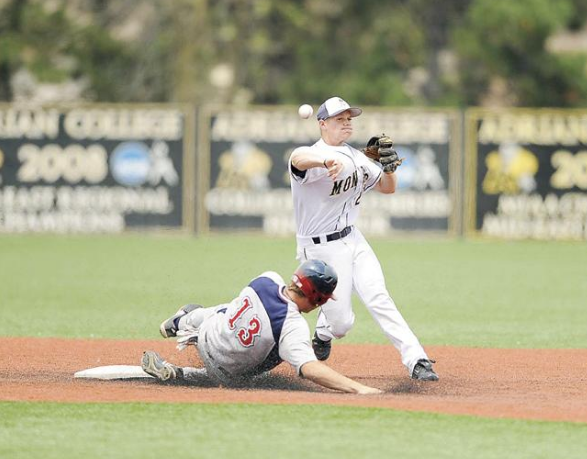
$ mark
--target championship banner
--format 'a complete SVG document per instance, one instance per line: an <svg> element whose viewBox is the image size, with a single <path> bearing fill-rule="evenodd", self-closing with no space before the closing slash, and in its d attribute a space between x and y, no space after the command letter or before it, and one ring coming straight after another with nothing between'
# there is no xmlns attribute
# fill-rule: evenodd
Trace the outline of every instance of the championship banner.
<svg viewBox="0 0 587 459"><path fill-rule="evenodd" d="M200 148L202 159L200 183L210 182L201 190L203 214L198 219L204 223L201 230L260 230L268 234L287 235L295 233L294 215L287 164L292 151L299 146L314 144L321 136L316 118L302 119L298 116L297 107L277 107L221 108L208 108L201 119ZM355 148L362 149L371 136L386 133L394 139L394 146L404 161L398 172L399 182L398 190L392 195L384 195L374 191L366 194L362 201L358 226L368 235L387 235L393 231L455 232L457 204L455 205L460 174L458 116L457 111L441 110L388 110L366 107L361 115L353 120L354 132L351 141Z"/></svg>
<svg viewBox="0 0 587 459"><path fill-rule="evenodd" d="M587 111L571 110L531 110L517 109L504 111L473 110L469 112L467 118L470 156L468 156L467 173L469 183L468 230L488 236L508 239L587 240Z"/></svg>
<svg viewBox="0 0 587 459"><path fill-rule="evenodd" d="M116 233L128 229L167 228L182 228L186 216L183 211L184 185L183 169L186 157L186 113L177 107L165 106L101 106L22 108L3 104L0 108L0 232L25 232L88 233L97 232Z"/></svg>

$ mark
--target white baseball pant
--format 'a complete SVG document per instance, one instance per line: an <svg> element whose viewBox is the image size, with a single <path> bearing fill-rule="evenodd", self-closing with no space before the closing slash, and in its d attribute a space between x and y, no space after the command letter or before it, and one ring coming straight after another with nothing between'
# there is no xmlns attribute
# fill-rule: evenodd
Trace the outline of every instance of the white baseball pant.
<svg viewBox="0 0 587 459"><path fill-rule="evenodd" d="M423 348L398 309L386 288L382 268L373 250L360 231L355 226L348 236L337 240L315 244L310 237L298 237L297 259L301 261L312 259L320 259L331 265L338 273L338 283L334 293L337 300L331 300L322 306L318 319L316 329L319 338L326 340L344 337L351 329L354 323L355 315L352 309L352 291L356 292L384 333L400 353L402 362L411 374L418 360L428 358Z"/></svg>

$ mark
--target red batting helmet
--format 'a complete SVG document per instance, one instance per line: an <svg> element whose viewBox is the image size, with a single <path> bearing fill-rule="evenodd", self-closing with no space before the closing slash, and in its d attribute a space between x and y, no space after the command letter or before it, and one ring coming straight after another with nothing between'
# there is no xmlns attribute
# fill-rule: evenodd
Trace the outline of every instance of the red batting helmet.
<svg viewBox="0 0 587 459"><path fill-rule="evenodd" d="M292 281L297 285L312 304L321 305L330 299L334 297L333 292L336 287L338 279L337 275L333 268L320 260L308 260L301 264L293 274Z"/></svg>

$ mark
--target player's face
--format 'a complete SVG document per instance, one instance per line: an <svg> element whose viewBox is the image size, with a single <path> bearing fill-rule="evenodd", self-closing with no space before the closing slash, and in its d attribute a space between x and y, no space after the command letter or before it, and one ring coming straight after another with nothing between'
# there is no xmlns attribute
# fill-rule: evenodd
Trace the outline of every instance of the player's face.
<svg viewBox="0 0 587 459"><path fill-rule="evenodd" d="M325 141L331 145L339 145L349 139L353 132L351 112L348 110L335 116L322 121L321 122L321 127Z"/></svg>
<svg viewBox="0 0 587 459"><path fill-rule="evenodd" d="M305 297L300 297L297 303L299 311L303 313L308 313L314 310L319 306L315 304L314 304L308 300L308 298L304 296Z"/></svg>

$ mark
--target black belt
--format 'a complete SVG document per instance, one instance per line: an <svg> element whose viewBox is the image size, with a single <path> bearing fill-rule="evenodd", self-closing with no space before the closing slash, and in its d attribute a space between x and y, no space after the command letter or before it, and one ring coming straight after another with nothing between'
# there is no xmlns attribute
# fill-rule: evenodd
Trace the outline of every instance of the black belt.
<svg viewBox="0 0 587 459"><path fill-rule="evenodd" d="M352 230L352 226L348 226L339 232L337 232L326 235L326 241L329 242L337 240L345 237L349 234L350 234ZM312 237L312 240L314 244L320 244L321 242L320 237Z"/></svg>

